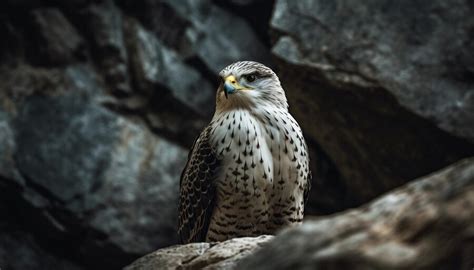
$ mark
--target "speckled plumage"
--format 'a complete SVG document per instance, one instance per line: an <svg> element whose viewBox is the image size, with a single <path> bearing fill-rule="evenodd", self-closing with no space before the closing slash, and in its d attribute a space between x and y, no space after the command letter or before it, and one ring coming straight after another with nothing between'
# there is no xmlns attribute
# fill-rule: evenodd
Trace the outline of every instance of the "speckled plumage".
<svg viewBox="0 0 474 270"><path fill-rule="evenodd" d="M272 70L259 63L247 61L233 63L218 74L224 79L232 75L243 88L226 98L222 84L217 91L216 102L216 111L211 122L203 131L194 144L189 156L189 160L182 174L180 186L179 223L178 233L184 243L200 241L222 241L233 237L272 234L282 226L300 223L303 217L305 196L310 185L309 159L305 142L300 127L288 111L286 98L277 76ZM246 79L250 73L254 76L254 80Z"/></svg>

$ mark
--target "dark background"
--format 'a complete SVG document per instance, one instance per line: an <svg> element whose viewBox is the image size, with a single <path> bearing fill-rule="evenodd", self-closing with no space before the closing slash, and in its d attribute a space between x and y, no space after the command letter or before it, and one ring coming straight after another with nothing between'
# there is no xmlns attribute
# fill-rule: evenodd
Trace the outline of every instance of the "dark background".
<svg viewBox="0 0 474 270"><path fill-rule="evenodd" d="M175 230L179 176L194 138L212 117L218 71L236 60L256 60L275 69L289 97L290 110L302 127L311 150L313 185L307 209L307 215L325 215L360 205L415 178L428 174L474 153L474 4L470 0L435 1L405 0L338 1L188 0L181 1L125 0L107 1L77 0L63 1L7 0L0 3L0 269L119 269L139 257L156 249L178 243Z"/></svg>

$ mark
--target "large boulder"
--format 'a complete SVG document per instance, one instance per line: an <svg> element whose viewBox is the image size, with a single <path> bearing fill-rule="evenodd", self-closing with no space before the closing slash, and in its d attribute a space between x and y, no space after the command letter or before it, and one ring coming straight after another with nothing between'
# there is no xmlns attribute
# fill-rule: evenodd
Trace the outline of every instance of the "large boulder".
<svg viewBox="0 0 474 270"><path fill-rule="evenodd" d="M448 269L472 269L474 265L472 255L474 251L474 157L459 162L444 169L391 192L365 206L336 215L306 222L302 226L286 230L269 242L264 247L240 262L234 269L282 270L287 269Z"/></svg>
<svg viewBox="0 0 474 270"><path fill-rule="evenodd" d="M474 154L474 96L472 79L474 62L471 51L474 45L472 35L474 24L471 5L467 1L459 0L448 5L443 1L416 2L368 1L363 2L310 0L302 1L278 0L276 4L271 22L275 42L272 51L277 60L278 72L289 97L291 109L305 132L306 137L320 145L341 173L339 188L329 195L323 187L322 195L337 196L344 195L340 202L343 208L360 204L411 179L424 175L460 159Z"/></svg>
<svg viewBox="0 0 474 270"><path fill-rule="evenodd" d="M33 87L41 87L41 83L23 86L33 88L31 94L23 97L10 110L0 113L0 126L2 137L0 164L1 186L0 197L13 219L22 224L27 224L28 220L35 220L35 226L27 227L44 243L49 243L52 249L69 246L68 257L77 260L81 259L81 264L94 268L101 266L113 268L121 267L139 255L177 242L176 227L177 200L179 176L186 159L187 151L174 143L150 132L143 123L119 115L102 106L100 102L105 92L93 71L88 66L73 66L60 73L55 85L43 92ZM46 71L42 79L57 73ZM14 77L17 70L13 70L9 77ZM12 102L6 97L2 102ZM22 80L28 85L30 80Z"/></svg>
<svg viewBox="0 0 474 270"><path fill-rule="evenodd" d="M443 1L415 2L407 1L396 3L389 1L366 1L362 4L342 0L329 3L319 0L297 1L281 0L277 2L271 24L272 28L283 33L273 50L276 55L291 62L302 64L320 71L322 76L334 84L352 84L365 88L381 88L394 96L401 106L424 118L432 119L437 126L455 135L474 141L474 128L470 123L474 122L474 93L472 88L474 71L474 57L471 52L474 48L473 34L474 22L472 16L473 8L469 1L456 0L448 4ZM283 54L284 50L293 50L291 55ZM291 38L285 34L291 34Z"/></svg>

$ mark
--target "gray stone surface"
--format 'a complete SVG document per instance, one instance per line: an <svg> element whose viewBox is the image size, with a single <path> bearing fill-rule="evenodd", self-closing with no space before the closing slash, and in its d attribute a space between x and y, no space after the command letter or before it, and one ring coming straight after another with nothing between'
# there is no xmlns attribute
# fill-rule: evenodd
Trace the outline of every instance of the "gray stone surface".
<svg viewBox="0 0 474 270"><path fill-rule="evenodd" d="M48 94L35 94L22 98L15 108L15 112L9 114L2 112L0 120L2 135L0 166L1 176L8 179L18 177L16 181L1 181L9 203L19 199L22 203L17 206L28 209L27 214L40 213L40 230L47 230L58 241L79 241L70 251L71 257L84 259L86 264L95 267L102 265L114 268L122 266L135 256L178 242L175 232L179 175L186 159L187 151L179 146L150 132L143 123L132 121L111 111L100 105L101 96L105 93L91 69L79 66L68 68L61 76L64 84L58 85Z"/></svg>
<svg viewBox="0 0 474 270"><path fill-rule="evenodd" d="M318 0L299 1L281 0L277 2L271 24L273 29L282 33L273 50L276 55L289 62L303 65L319 71L322 77L334 84L353 84L364 88L379 87L394 96L400 104L414 113L431 120L439 127L458 136L474 141L474 98L473 78L474 66L472 30L474 26L474 21L472 17L473 8L469 1L457 0L449 3L442 1L404 1L395 3L390 1L366 1L362 4L343 0L329 2Z"/></svg>
<svg viewBox="0 0 474 270"><path fill-rule="evenodd" d="M212 4L210 0L200 0L196 1L192 0L179 1L166 0L167 3L174 8L179 15L189 21L190 25L185 31L187 54L191 56L196 55L210 70L216 74L226 66L233 62L240 60L248 60L259 61L264 63L270 61L270 56L268 51L260 41L248 23L230 12Z"/></svg>
<svg viewBox="0 0 474 270"><path fill-rule="evenodd" d="M211 86L197 71L186 65L177 53L163 45L152 33L147 31L139 24L135 21L131 20L127 22L127 29L129 49L131 57L131 70L135 80L140 82L139 87L141 91L159 91L158 95L164 97L170 94L175 98L196 112L206 116L213 112L213 107L208 105L213 103L214 92L210 91Z"/></svg>
<svg viewBox="0 0 474 270"><path fill-rule="evenodd" d="M36 46L37 50L32 50L33 58L37 58L37 63L58 64L66 64L72 62L81 52L84 41L75 29L58 8L49 8L47 9L41 9L32 11L31 18L34 30L32 34L36 36Z"/></svg>
<svg viewBox="0 0 474 270"><path fill-rule="evenodd" d="M472 258L474 227L474 158L463 160L437 172L417 180L412 183L391 192L365 206L330 217L323 217L313 221L308 221L300 227L285 230L262 248L240 262L234 269L270 269L274 270L287 269L454 269L472 269L474 262Z"/></svg>
<svg viewBox="0 0 474 270"><path fill-rule="evenodd" d="M16 140L19 147L15 153L18 170L35 185L47 191L52 198L64 204L65 210L70 210L79 218L88 220L91 227L108 235L106 242L112 242L129 253L140 254L157 246L169 245L176 241L176 235L168 233L177 226L173 216L176 211L177 178L186 158L186 151L163 139L158 139L140 125L133 124L101 107L92 104L79 96L72 95L58 98L33 98L26 101L18 119L15 119Z"/></svg>
<svg viewBox="0 0 474 270"><path fill-rule="evenodd" d="M238 262L250 254L256 251L267 242L271 240L274 236L265 235L257 237L251 237L237 238L218 243L194 243L174 246L162 249L149 254L137 260L123 269L125 270L144 270L161 269L165 270L184 269L204 269L208 270L215 269L234 269Z"/></svg>
<svg viewBox="0 0 474 270"><path fill-rule="evenodd" d="M106 80L110 86L112 91L125 94L130 94L132 90L130 84L130 80L128 72L128 57L125 45L123 29L123 16L120 10L116 6L113 1L109 0L101 3L93 4L81 13L84 17L83 23L86 23L88 29L95 29L90 33L94 50L94 56L99 63Z"/></svg>
<svg viewBox="0 0 474 270"><path fill-rule="evenodd" d="M317 0L299 1L281 1L276 2L271 25L275 42L272 51L278 60L279 74L290 101L290 107L305 132L307 138L316 142L334 163L343 177L332 182L339 189L329 195L336 198L343 192L342 204L355 206L362 203L409 180L429 173L461 158L473 155L472 132L474 113L471 98L474 89L470 74L470 57L466 56L463 61L451 61L462 55L469 55L473 23L469 12L473 7L466 1L457 1L448 7L444 1L416 2L366 1L362 3L340 0L329 3ZM323 177L315 186L325 187Z"/></svg>

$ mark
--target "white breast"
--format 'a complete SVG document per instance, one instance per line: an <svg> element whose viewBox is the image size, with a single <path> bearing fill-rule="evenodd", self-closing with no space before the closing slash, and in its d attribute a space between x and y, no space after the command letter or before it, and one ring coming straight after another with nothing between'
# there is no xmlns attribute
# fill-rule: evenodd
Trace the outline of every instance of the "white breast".
<svg viewBox="0 0 474 270"><path fill-rule="evenodd" d="M254 179L258 189L263 189L272 183L273 177L273 160L265 131L261 122L246 110L234 110L215 117L216 121L215 120L212 138L212 143L215 148L217 153L222 160L223 167L221 171L223 175L219 179L225 178L228 174L228 180L232 185L234 182L240 191L245 191L252 192L254 188L253 181ZM252 177L252 185L244 186L245 181L239 183L239 177L235 177L238 172L240 176L246 174ZM229 180L229 175L233 176Z"/></svg>
<svg viewBox="0 0 474 270"><path fill-rule="evenodd" d="M221 161L222 167L216 181L218 193L217 216L214 216L211 223L226 224L234 224L237 228L230 226L221 227L220 230L238 231L239 225L243 228L251 227L260 232L272 233L275 226L270 222L276 217L283 216L286 222L290 220L301 220L303 210L303 190L307 174L302 172L308 171L308 159L306 153L306 147L299 127L296 122L287 111L279 110L270 111L264 110L252 114L246 110L234 110L215 115L212 124L213 128L211 137L212 143ZM236 218L229 220L228 216Z"/></svg>

